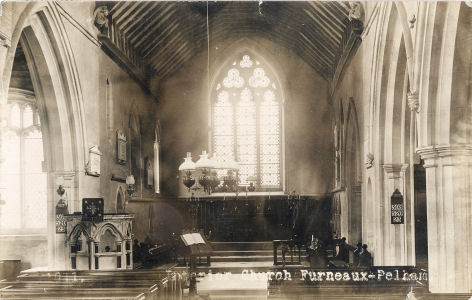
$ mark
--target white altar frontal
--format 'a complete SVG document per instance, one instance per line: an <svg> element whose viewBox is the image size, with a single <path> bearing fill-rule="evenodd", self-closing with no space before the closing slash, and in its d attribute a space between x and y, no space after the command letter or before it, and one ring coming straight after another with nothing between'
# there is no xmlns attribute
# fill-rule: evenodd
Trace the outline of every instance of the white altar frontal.
<svg viewBox="0 0 472 300"><path fill-rule="evenodd" d="M70 214L64 216L67 223L66 251L69 258L66 268L73 270L100 270L129 269L133 269L133 261L132 257L133 245L132 223L133 215L127 214L103 214L103 220L98 222L84 221L81 214Z"/></svg>

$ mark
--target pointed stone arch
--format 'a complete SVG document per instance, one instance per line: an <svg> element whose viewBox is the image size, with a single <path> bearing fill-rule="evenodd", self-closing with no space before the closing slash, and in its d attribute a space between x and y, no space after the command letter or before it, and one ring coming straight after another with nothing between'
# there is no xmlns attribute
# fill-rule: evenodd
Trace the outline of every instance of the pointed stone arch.
<svg viewBox="0 0 472 300"><path fill-rule="evenodd" d="M125 194L124 194L122 186L121 185L117 188L116 192L115 203L115 209L117 213L122 213L125 211L126 207L126 201Z"/></svg>
<svg viewBox="0 0 472 300"><path fill-rule="evenodd" d="M76 240L79 236L80 234L84 234L84 235L87 239L87 241L91 241L91 237L92 238L89 234L86 228L83 224L79 223L73 228L67 236L67 242L69 242L69 243Z"/></svg>
<svg viewBox="0 0 472 300"><path fill-rule="evenodd" d="M30 72L38 104L44 139L46 168L48 172L48 224L48 264L50 268L64 268L63 247L65 236L56 234L54 210L55 204L58 200L56 180L60 176L64 181L64 187L68 196L69 212L80 211L79 198L79 187L84 175L85 166L88 156L83 102L79 76L72 49L56 4L52 2L28 3L18 19L12 37L12 46L8 49L2 75L4 84L1 90L1 103L6 103L14 56L18 43L22 45Z"/></svg>
<svg viewBox="0 0 472 300"><path fill-rule="evenodd" d="M115 237L119 238L119 241L123 241L125 238L123 235L113 224L109 223L105 223L102 225L93 233L92 238L95 241L99 241L101 236L104 235L107 230L109 230Z"/></svg>

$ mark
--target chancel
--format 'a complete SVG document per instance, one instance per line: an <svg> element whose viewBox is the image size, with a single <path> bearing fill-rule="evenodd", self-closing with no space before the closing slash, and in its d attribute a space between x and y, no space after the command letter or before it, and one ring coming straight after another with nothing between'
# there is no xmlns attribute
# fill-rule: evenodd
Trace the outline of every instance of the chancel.
<svg viewBox="0 0 472 300"><path fill-rule="evenodd" d="M31 1L27 2L1 1L0 20L0 299L235 299L240 298L273 299L472 299L472 6L471 1L349 1Z"/></svg>

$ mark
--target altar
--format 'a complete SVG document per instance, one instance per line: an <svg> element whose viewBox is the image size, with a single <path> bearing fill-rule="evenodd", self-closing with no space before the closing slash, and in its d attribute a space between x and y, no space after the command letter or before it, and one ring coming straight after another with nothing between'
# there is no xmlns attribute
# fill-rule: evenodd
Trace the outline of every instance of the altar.
<svg viewBox="0 0 472 300"><path fill-rule="evenodd" d="M132 233L132 223L133 215L121 213L119 214L103 214L103 218L97 221L91 221L83 218L83 214L65 214L65 220L67 224L66 250L68 258L67 269L76 270L100 270L123 269L133 269L132 250L133 252Z"/></svg>

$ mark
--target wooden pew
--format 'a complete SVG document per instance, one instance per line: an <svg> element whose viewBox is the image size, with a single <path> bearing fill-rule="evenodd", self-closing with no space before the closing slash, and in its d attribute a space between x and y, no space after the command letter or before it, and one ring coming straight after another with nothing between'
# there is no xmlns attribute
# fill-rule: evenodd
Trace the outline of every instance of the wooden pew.
<svg viewBox="0 0 472 300"><path fill-rule="evenodd" d="M168 270L148 270L144 271L124 270L102 271L50 271L24 272L13 282L0 282L0 299L29 299L33 298L64 299L180 299L183 293L182 290L184 286L185 277L181 274Z"/></svg>

